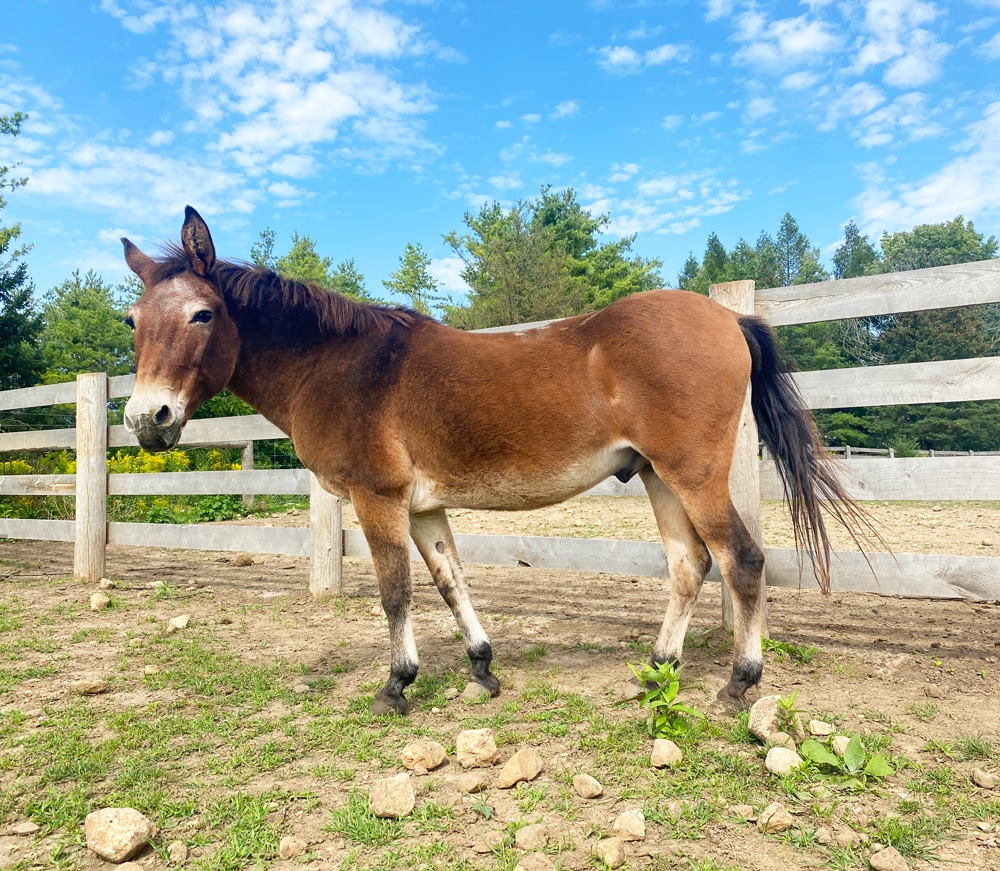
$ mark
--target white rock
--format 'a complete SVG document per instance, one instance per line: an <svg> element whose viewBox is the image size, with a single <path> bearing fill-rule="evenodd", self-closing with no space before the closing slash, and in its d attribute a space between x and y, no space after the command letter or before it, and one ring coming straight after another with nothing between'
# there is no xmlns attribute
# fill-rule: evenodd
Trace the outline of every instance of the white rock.
<svg viewBox="0 0 1000 871"><path fill-rule="evenodd" d="M25 836L34 834L40 831L40 826L31 821L25 821L14 826L12 830L14 835Z"/></svg>
<svg viewBox="0 0 1000 871"><path fill-rule="evenodd" d="M155 835L156 829L152 822L137 810L130 808L106 808L88 814L85 820L85 831L87 847L102 858L115 863L121 863L138 853Z"/></svg>
<svg viewBox="0 0 1000 871"><path fill-rule="evenodd" d="M909 871L909 867L905 860L895 847L888 847L872 854L869 860L873 871Z"/></svg>
<svg viewBox="0 0 1000 871"><path fill-rule="evenodd" d="M586 774L580 774L573 777L573 785L574 789L579 796L586 799L590 799L598 797L603 794L603 787L600 782L591 776Z"/></svg>
<svg viewBox="0 0 1000 871"><path fill-rule="evenodd" d="M252 555L247 553L241 553L234 558L233 563L236 567L248 567L254 565L254 559Z"/></svg>
<svg viewBox="0 0 1000 871"><path fill-rule="evenodd" d="M369 808L376 817L383 818L403 818L411 813L415 804L415 794L408 773L404 772L392 777L377 779L372 785L369 795Z"/></svg>
<svg viewBox="0 0 1000 871"><path fill-rule="evenodd" d="M91 595L89 601L89 606L92 611L99 611L107 608L110 604L110 598L104 593L97 592Z"/></svg>
<svg viewBox="0 0 1000 871"><path fill-rule="evenodd" d="M797 753L796 741L786 732L780 731L771 734L768 738L766 743L770 747L783 747Z"/></svg>
<svg viewBox="0 0 1000 871"><path fill-rule="evenodd" d="M161 670L159 666L152 664L144 666L143 670L144 674L150 676L160 673Z"/></svg>
<svg viewBox="0 0 1000 871"><path fill-rule="evenodd" d="M622 841L641 841L645 839L645 818L641 809L631 809L624 812L617 817L613 825L614 834Z"/></svg>
<svg viewBox="0 0 1000 871"><path fill-rule="evenodd" d="M171 864L182 864L188 859L188 849L185 843L180 840L175 840L169 844L167 848L168 860Z"/></svg>
<svg viewBox="0 0 1000 871"><path fill-rule="evenodd" d="M762 832L768 834L784 831L794 825L794 819L782 805L777 802L773 802L759 814L757 821L757 828Z"/></svg>
<svg viewBox="0 0 1000 871"><path fill-rule="evenodd" d="M467 772L460 775L456 780L456 788L461 792L471 794L480 792L485 788L486 784L485 778L481 774L473 772Z"/></svg>
<svg viewBox="0 0 1000 871"><path fill-rule="evenodd" d="M70 688L76 693L84 695L92 695L101 694L107 692L110 687L107 681L102 679L84 679L70 683Z"/></svg>
<svg viewBox="0 0 1000 871"><path fill-rule="evenodd" d="M543 824L533 824L519 828L515 834L515 848L528 852L540 850L547 846L550 840L548 828Z"/></svg>
<svg viewBox="0 0 1000 871"><path fill-rule="evenodd" d="M474 681L470 681L458 697L465 702L481 702L490 699L489 692L481 685Z"/></svg>
<svg viewBox="0 0 1000 871"><path fill-rule="evenodd" d="M297 859L306 853L308 846L306 842L299 838L294 836L285 836L280 839L279 846L279 858L286 861Z"/></svg>
<svg viewBox="0 0 1000 871"><path fill-rule="evenodd" d="M459 697L460 693L458 689L454 687L448 687L443 694L446 700L452 700Z"/></svg>
<svg viewBox="0 0 1000 871"><path fill-rule="evenodd" d="M99 588L102 590L114 589L116 586L116 582L105 577L100 579L99 584Z"/></svg>
<svg viewBox="0 0 1000 871"><path fill-rule="evenodd" d="M803 764L803 760L796 752L783 747L773 747L768 751L765 761L765 768L771 772L783 776L790 774L794 770L800 768Z"/></svg>
<svg viewBox="0 0 1000 871"><path fill-rule="evenodd" d="M599 840L594 849L594 855L608 867L614 869L619 867L625 863L626 859L624 844L620 838L614 837L610 837Z"/></svg>
<svg viewBox="0 0 1000 871"><path fill-rule="evenodd" d="M556 865L544 853L529 853L522 857L515 867L515 871L555 871Z"/></svg>
<svg viewBox="0 0 1000 871"><path fill-rule="evenodd" d="M401 761L405 768L413 770L420 766L426 771L430 771L441 765L446 760L446 750L439 742L427 739L421 739L406 746L401 753Z"/></svg>
<svg viewBox="0 0 1000 871"><path fill-rule="evenodd" d="M310 693L311 689L308 684L303 682L299 682L292 686L292 692L297 695L304 695Z"/></svg>
<svg viewBox="0 0 1000 871"><path fill-rule="evenodd" d="M761 697L753 704L749 711L748 726L749 731L763 742L767 741L768 736L779 730L777 714L778 708L778 696L773 695Z"/></svg>
<svg viewBox="0 0 1000 871"><path fill-rule="evenodd" d="M456 739L456 759L463 768L488 768L497 762L498 752L492 730L485 728L460 732Z"/></svg>
<svg viewBox="0 0 1000 871"><path fill-rule="evenodd" d="M808 730L810 734L816 737L826 737L832 735L834 731L834 727L826 722L814 719L808 723Z"/></svg>
<svg viewBox="0 0 1000 871"><path fill-rule="evenodd" d="M683 754L679 747L671 740L659 738L654 741L653 748L651 754L650 763L652 767L657 768L673 767L679 765L683 759Z"/></svg>
<svg viewBox="0 0 1000 871"><path fill-rule="evenodd" d="M996 788L998 781L997 776L977 767L973 772L971 778L974 784L982 788L991 790Z"/></svg>
<svg viewBox="0 0 1000 871"><path fill-rule="evenodd" d="M522 781L531 781L540 774L542 767L542 759L535 750L528 746L517 751L502 768L495 784L497 788L504 789L512 787Z"/></svg>
<svg viewBox="0 0 1000 871"><path fill-rule="evenodd" d="M190 619L190 615L186 614L182 614L171 618L168 622L168 632L183 630L189 625Z"/></svg>
<svg viewBox="0 0 1000 871"><path fill-rule="evenodd" d="M838 735L833 737L831 743L831 747L834 753L839 757L843 757L847 747L850 742L851 737Z"/></svg>

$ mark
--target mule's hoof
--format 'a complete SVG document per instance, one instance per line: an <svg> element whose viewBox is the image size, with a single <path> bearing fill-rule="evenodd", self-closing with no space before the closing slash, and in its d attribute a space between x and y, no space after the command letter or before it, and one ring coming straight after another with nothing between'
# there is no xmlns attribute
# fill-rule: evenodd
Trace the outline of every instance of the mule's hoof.
<svg viewBox="0 0 1000 871"><path fill-rule="evenodd" d="M745 710L749 709L750 705L744 695L731 695L728 686L721 689L717 694L717 699L728 712L733 714L737 714Z"/></svg>
<svg viewBox="0 0 1000 871"><path fill-rule="evenodd" d="M500 691L500 682L491 672L484 675L474 675L472 678L473 682L477 684L487 691L491 697L495 697L499 695Z"/></svg>
<svg viewBox="0 0 1000 871"><path fill-rule="evenodd" d="M370 710L372 714L377 716L394 715L405 715L407 710L407 704L405 698L400 694L394 694L387 692L384 687L375 696L370 706Z"/></svg>

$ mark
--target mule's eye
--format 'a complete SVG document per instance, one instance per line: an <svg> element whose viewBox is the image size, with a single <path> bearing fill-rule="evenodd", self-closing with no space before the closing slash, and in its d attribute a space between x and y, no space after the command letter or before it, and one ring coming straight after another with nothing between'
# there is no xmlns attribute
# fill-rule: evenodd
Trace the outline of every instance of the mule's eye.
<svg viewBox="0 0 1000 871"><path fill-rule="evenodd" d="M129 329L134 331L135 325L133 318L130 316L126 316L124 320L125 324Z"/></svg>
<svg viewBox="0 0 1000 871"><path fill-rule="evenodd" d="M191 320L192 323L207 324L213 319L213 313L208 310L202 310L195 313Z"/></svg>

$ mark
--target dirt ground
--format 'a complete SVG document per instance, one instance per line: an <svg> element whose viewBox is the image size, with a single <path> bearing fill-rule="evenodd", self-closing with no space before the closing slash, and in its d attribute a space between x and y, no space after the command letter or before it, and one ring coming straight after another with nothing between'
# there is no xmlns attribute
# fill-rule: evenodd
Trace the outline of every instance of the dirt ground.
<svg viewBox="0 0 1000 871"><path fill-rule="evenodd" d="M1000 602L916 601L847 593L821 594L774 589L767 598L771 638L818 649L808 664L768 652L759 694L796 694L799 709L835 717L845 730L892 729L892 751L928 766L941 760L932 748L952 745L957 736L980 736L990 747L989 757L974 764L996 772L1000 765ZM107 574L119 583L118 597L140 603L154 580L192 592L180 602L145 603L141 619L160 625L182 607L194 624L211 625L224 634L231 652L251 662L303 662L315 675L349 659L354 669L337 677L335 694L346 704L384 679L388 661L386 623L377 613L377 585L370 561L348 560L345 566L347 608L314 602L308 595L306 559L259 554L253 565L238 567L232 554L111 547ZM666 582L642 577L469 566L473 601L493 642L504 692L482 709L495 712L542 676L621 718L638 714L612 706L629 676L625 660L636 661L658 630L667 595ZM894 551L1000 556L1000 504L877 504L871 507ZM566 505L518 515L454 511L454 531L656 539L655 526L643 499L580 499ZM686 854L655 824L644 845L630 848L630 867L693 867L696 859L718 863L704 868L777 869L822 865L821 853L793 853L787 843L765 838L750 826L714 826ZM79 609L91 592L72 583L72 544L0 540L0 592L40 614L71 605ZM685 699L715 716L714 694L727 680L731 666L726 636L719 632L720 587L706 584L691 626L684 672ZM0 697L0 712L39 712L66 700L68 683L119 668L125 642L64 644L68 658L55 674L19 682ZM452 619L422 566L414 566L415 626L423 674L448 674L466 665ZM934 862L910 857L910 867L1000 868L996 793L984 825L965 824L934 847ZM601 762L571 735L532 738L543 760L601 776ZM61 643L90 624L109 627L117 638L137 629L131 611L94 615L83 607L68 625L50 628ZM457 732L468 715L452 701L445 708L418 709L409 716L410 724L444 733ZM342 868L344 845L305 817L296 823L315 843L316 867ZM854 817L890 812L907 794L907 778L898 775L882 799L859 798ZM770 505L765 516L766 545L788 547L791 538L779 507ZM94 704L105 711L149 701L140 679L139 689L95 698ZM471 849L479 837L470 825L448 836L475 867L494 868ZM627 807L612 791L604 803L581 818L588 826L608 829L611 810ZM0 836L0 868L24 847L24 841ZM564 868L594 868L585 850L561 856ZM243 521L275 525L305 523L303 513ZM519 813L496 796L494 826ZM334 785L320 802L335 807L347 793ZM165 868L162 858L150 853L141 861L144 869ZM280 771L268 776L294 788L298 775ZM681 855L688 864L656 864L660 855ZM973 763L955 759L954 768L966 779ZM0 792L14 776L0 765ZM76 867L107 867L80 855ZM440 775L438 789L445 789L457 773ZM766 803L768 796L746 796L749 804ZM356 523L345 505L345 527ZM361 768L360 781L375 773Z"/></svg>

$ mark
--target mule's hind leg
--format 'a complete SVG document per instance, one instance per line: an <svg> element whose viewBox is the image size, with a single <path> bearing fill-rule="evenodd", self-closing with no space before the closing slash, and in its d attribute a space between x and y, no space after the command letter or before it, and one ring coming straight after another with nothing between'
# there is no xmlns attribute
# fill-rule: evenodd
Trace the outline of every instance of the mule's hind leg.
<svg viewBox="0 0 1000 871"><path fill-rule="evenodd" d="M719 694L720 698L742 706L746 705L745 692L760 682L762 670L760 579L764 561L763 553L746 528L731 501L728 486L728 467L723 471L721 463L709 478L690 483L681 475L670 476L669 470L659 470L682 502L692 524L718 561L724 579L732 592L734 616L734 658L732 674L728 684Z"/></svg>
<svg viewBox="0 0 1000 871"><path fill-rule="evenodd" d="M639 472L650 500L666 553L671 584L667 610L652 652L652 660L655 664L680 661L687 628L705 576L711 565L711 558L703 541L694 528L680 499L656 474L648 465Z"/></svg>
<svg viewBox="0 0 1000 871"><path fill-rule="evenodd" d="M371 705L372 712L378 714L407 712L403 691L415 679L419 665L411 617L412 592L409 560L407 499L389 498L364 491L352 490L350 494L358 518L370 548L378 581L382 606L388 620L391 652L390 676L383 688L378 691Z"/></svg>
<svg viewBox="0 0 1000 871"><path fill-rule="evenodd" d="M410 533L428 568L441 595L450 608L463 636L470 661L472 679L495 697L499 692L499 681L490 671L492 656L491 644L477 617L470 600L462 566L459 558L445 510L410 516Z"/></svg>

